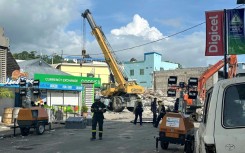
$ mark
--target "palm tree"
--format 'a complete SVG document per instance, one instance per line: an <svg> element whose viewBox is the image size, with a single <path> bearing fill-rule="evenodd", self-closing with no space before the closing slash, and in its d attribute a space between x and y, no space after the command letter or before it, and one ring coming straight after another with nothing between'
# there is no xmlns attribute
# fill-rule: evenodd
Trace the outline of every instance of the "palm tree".
<svg viewBox="0 0 245 153"><path fill-rule="evenodd" d="M13 92L6 88L0 88L0 98L12 98L14 96L13 93Z"/></svg>

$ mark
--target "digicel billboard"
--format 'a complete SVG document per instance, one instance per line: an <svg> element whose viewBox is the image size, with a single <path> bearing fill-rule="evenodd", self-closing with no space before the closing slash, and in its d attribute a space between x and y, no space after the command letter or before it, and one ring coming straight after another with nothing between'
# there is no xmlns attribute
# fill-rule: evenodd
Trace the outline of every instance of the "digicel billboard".
<svg viewBox="0 0 245 153"><path fill-rule="evenodd" d="M223 32L224 24L224 12L222 11L212 11L210 12L206 12L206 45L205 56L219 56L224 55L224 42L223 38L224 34Z"/></svg>

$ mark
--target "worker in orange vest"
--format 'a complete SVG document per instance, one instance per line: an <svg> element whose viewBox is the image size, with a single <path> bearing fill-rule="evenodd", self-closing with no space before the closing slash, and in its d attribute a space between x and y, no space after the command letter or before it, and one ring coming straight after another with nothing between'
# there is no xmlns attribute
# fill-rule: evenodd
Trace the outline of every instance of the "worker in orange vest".
<svg viewBox="0 0 245 153"><path fill-rule="evenodd" d="M192 105L193 104L193 100L188 98L188 94L184 94L184 101L185 101L187 105Z"/></svg>

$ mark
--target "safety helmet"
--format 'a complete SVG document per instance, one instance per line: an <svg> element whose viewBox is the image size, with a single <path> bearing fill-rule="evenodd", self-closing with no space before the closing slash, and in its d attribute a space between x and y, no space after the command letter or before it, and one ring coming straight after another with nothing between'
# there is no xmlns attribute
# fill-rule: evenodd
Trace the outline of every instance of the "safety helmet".
<svg viewBox="0 0 245 153"><path fill-rule="evenodd" d="M101 99L100 95L95 95L95 100L100 100Z"/></svg>

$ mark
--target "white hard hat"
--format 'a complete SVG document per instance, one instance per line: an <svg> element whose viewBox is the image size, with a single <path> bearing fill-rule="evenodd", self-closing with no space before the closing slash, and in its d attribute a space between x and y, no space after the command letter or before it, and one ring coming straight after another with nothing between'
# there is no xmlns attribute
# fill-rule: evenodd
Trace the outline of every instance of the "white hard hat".
<svg viewBox="0 0 245 153"><path fill-rule="evenodd" d="M100 95L95 95L95 100L99 100L101 98Z"/></svg>

